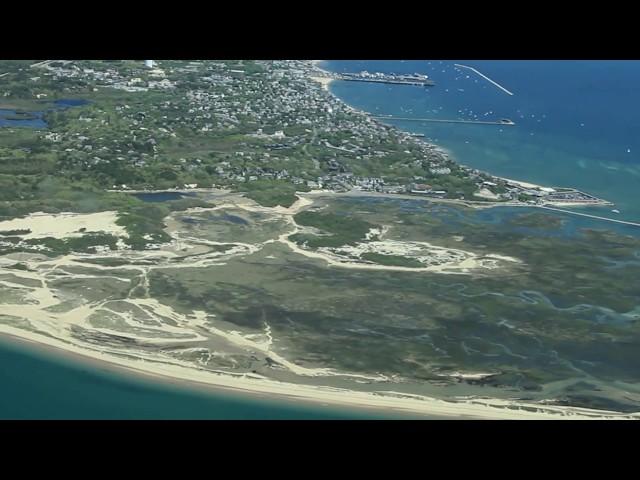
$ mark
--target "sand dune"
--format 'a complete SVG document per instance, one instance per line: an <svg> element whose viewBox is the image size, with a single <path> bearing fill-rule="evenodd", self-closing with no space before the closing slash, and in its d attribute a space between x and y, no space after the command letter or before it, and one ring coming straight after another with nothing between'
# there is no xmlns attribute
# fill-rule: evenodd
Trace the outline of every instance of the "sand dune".
<svg viewBox="0 0 640 480"><path fill-rule="evenodd" d="M25 239L51 237L58 238L83 236L86 232L103 232L118 236L129 236L123 226L116 225L117 213L112 211L87 214L70 213L50 214L39 212L33 213L26 217L0 222L0 231L23 230L28 230L32 233L20 236ZM85 228L85 233L79 231Z"/></svg>

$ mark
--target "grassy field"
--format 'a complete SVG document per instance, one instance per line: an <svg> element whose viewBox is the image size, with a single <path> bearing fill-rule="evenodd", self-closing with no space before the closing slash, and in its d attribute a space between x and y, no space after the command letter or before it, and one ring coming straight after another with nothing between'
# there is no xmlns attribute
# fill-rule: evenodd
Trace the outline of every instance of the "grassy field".
<svg viewBox="0 0 640 480"><path fill-rule="evenodd" d="M381 254L370 252L368 252L361 255L361 258L365 260L371 261L377 264L388 266L400 266L414 268L419 268L424 266L421 262L415 259L410 258L398 255L391 255Z"/></svg>
<svg viewBox="0 0 640 480"><path fill-rule="evenodd" d="M312 227L314 227L330 235L325 236L321 236L302 234L295 234L290 238L300 244L306 244L310 247L337 247L345 245L353 245L365 239L368 232L377 226L359 218L348 216L344 216L333 213L322 213L307 211L298 213L293 218L298 225Z"/></svg>
<svg viewBox="0 0 640 480"><path fill-rule="evenodd" d="M294 185L288 182L275 180L258 180L239 184L238 191L245 192L245 196L255 201L261 205L267 207L274 207L279 205L287 208L297 201L298 197L295 195L296 191L308 191L308 188Z"/></svg>

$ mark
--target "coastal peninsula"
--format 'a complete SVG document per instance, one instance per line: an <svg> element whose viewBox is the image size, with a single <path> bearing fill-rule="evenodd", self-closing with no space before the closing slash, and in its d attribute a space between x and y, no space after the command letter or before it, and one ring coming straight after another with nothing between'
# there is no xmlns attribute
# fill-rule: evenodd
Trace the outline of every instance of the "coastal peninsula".
<svg viewBox="0 0 640 480"><path fill-rule="evenodd" d="M315 63L306 61L162 61L147 67L141 62L35 61L0 63L6 85L0 108L31 112L46 122L46 127L27 125L18 116L0 130L0 332L141 372L207 385L305 400L458 418L638 418L640 399L636 363L638 292L634 289L640 238L611 231L583 228L574 219L533 207L607 204L587 193L502 179L458 164L440 149L345 105L311 77L323 75Z"/></svg>

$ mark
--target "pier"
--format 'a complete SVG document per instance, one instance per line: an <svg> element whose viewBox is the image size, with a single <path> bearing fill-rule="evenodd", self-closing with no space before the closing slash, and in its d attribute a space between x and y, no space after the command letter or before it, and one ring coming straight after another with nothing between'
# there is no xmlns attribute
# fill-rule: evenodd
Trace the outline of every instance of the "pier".
<svg viewBox="0 0 640 480"><path fill-rule="evenodd" d="M379 119L383 119L405 121L427 122L446 123L480 124L489 125L514 126L515 124L512 120L505 119L498 121L491 121L469 120L445 119L424 118L406 117L401 117L381 115L371 116L372 118Z"/></svg>
<svg viewBox="0 0 640 480"><path fill-rule="evenodd" d="M499 84L483 74L476 69L472 67L464 65L458 64L454 64L454 66L467 69L472 71L483 78L497 87L509 95L513 96L514 94Z"/></svg>
<svg viewBox="0 0 640 480"><path fill-rule="evenodd" d="M435 82L428 80L411 80L407 79L379 78L369 78L349 76L343 76L338 77L338 79L346 81L371 82L370 83L394 84L398 85L419 86L423 87L430 86L434 86Z"/></svg>
<svg viewBox="0 0 640 480"><path fill-rule="evenodd" d="M427 87L428 86L434 86L435 82L430 79L425 75L417 74L408 75L402 74L371 73L364 71L359 73L346 73L324 72L322 76L338 80L388 84L415 86Z"/></svg>

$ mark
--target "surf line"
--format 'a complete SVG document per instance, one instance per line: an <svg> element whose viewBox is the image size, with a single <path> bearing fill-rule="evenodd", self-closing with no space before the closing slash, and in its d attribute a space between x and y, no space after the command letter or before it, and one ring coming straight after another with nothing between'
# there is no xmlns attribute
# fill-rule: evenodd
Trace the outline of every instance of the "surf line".
<svg viewBox="0 0 640 480"><path fill-rule="evenodd" d="M458 64L454 64L454 66L468 69L474 72L497 87L509 95L513 96L514 94L499 84L483 74L476 69L472 67L464 65Z"/></svg>

